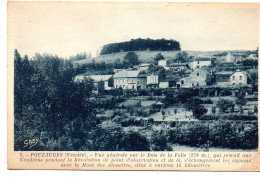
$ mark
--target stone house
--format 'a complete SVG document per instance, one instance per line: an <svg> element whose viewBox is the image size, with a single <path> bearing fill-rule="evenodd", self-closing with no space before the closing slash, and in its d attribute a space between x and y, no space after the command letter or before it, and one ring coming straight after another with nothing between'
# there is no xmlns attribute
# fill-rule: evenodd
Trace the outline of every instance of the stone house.
<svg viewBox="0 0 260 178"><path fill-rule="evenodd" d="M196 69L187 77L180 79L180 81L176 84L182 88L186 88L195 87L204 86L209 85L213 77L212 76L208 71L201 69Z"/></svg>
<svg viewBox="0 0 260 178"><path fill-rule="evenodd" d="M192 66L193 69L201 68L205 66L210 66L212 62L211 58L205 57L198 57L193 61Z"/></svg>
<svg viewBox="0 0 260 178"><path fill-rule="evenodd" d="M118 72L113 76L114 80L114 88L130 89L137 90L141 89L145 89L147 85L147 82L146 75L140 74L141 71L139 70L123 70Z"/></svg>
<svg viewBox="0 0 260 178"><path fill-rule="evenodd" d="M238 70L237 71L233 73L230 77L230 83L233 85L246 85L247 83L247 76L246 72Z"/></svg>

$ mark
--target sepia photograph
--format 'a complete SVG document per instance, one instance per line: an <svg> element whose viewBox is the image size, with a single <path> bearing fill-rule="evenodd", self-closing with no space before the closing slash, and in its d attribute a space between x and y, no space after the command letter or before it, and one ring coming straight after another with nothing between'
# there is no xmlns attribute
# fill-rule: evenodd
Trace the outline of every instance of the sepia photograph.
<svg viewBox="0 0 260 178"><path fill-rule="evenodd" d="M75 162L84 162L82 169L97 169L101 152L107 152L107 157L118 158L109 163L106 169L117 167L131 169L124 152L136 152L141 158L143 152L153 159L158 154L190 159L192 163L185 163L183 168L210 168L209 162L216 163L227 151L234 156L225 155L235 163L246 163L245 158L252 160L251 153L258 153L259 138L258 133L258 92L259 4L197 3L152 3L138 2L134 3L118 2L8 2L8 145L9 155L16 152L20 163L28 163L41 162L39 157L44 158L44 163L55 162L63 162L60 157L76 157ZM156 164L150 167L173 169L170 165ZM133 166L146 169L148 164L143 166L148 159ZM45 159L52 156L56 157L55 160ZM177 160L177 168L183 167ZM85 157L85 152L92 154Z"/></svg>

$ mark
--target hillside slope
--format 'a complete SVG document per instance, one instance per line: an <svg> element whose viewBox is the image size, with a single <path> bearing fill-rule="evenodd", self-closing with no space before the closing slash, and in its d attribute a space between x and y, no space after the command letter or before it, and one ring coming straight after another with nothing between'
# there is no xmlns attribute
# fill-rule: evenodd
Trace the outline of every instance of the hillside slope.
<svg viewBox="0 0 260 178"><path fill-rule="evenodd" d="M134 51L137 55L140 62L143 63L152 63L153 61L153 60L158 53L161 53L166 59L170 59L175 58L176 54L183 51ZM98 56L98 57L75 61L75 63L80 65L88 63L91 63L93 59L98 63L103 61L106 63L113 63L116 59L120 59L122 61L127 52L121 52L119 53L118 53L103 55ZM203 56L205 57L212 56L215 54L219 53L219 51L185 51L186 52L191 56Z"/></svg>

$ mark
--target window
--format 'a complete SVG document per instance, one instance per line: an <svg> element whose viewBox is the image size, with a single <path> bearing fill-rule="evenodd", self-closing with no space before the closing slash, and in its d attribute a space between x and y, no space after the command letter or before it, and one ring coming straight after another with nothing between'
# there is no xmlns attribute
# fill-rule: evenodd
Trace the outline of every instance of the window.
<svg viewBox="0 0 260 178"><path fill-rule="evenodd" d="M132 89L134 89L134 85L132 85Z"/></svg>
<svg viewBox="0 0 260 178"><path fill-rule="evenodd" d="M199 83L197 83L197 86L199 86Z"/></svg>
<svg viewBox="0 0 260 178"><path fill-rule="evenodd" d="M197 73L197 76L199 76L199 73Z"/></svg>
<svg viewBox="0 0 260 178"><path fill-rule="evenodd" d="M194 85L194 83L192 83L192 88Z"/></svg>
<svg viewBox="0 0 260 178"><path fill-rule="evenodd" d="M240 80L242 80L242 76L240 76Z"/></svg>
<svg viewBox="0 0 260 178"><path fill-rule="evenodd" d="M199 64L199 61L197 61L197 64Z"/></svg>
<svg viewBox="0 0 260 178"><path fill-rule="evenodd" d="M132 79L132 83L134 83L134 79Z"/></svg>
<svg viewBox="0 0 260 178"><path fill-rule="evenodd" d="M137 81L138 86L140 83L140 81Z"/></svg>
<svg viewBox="0 0 260 178"><path fill-rule="evenodd" d="M235 80L235 76L233 76L233 82Z"/></svg>
<svg viewBox="0 0 260 178"><path fill-rule="evenodd" d="M118 88L118 85L116 85L116 88Z"/></svg>
<svg viewBox="0 0 260 178"><path fill-rule="evenodd" d="M181 84L184 84L184 82L185 81L181 80Z"/></svg>

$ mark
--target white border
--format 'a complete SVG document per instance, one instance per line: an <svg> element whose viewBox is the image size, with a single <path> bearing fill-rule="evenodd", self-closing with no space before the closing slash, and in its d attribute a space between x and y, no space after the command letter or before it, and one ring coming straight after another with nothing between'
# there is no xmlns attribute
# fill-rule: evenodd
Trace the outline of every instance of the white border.
<svg viewBox="0 0 260 178"><path fill-rule="evenodd" d="M247 176L254 177L258 177L260 173L245 173L237 172L227 173L205 172L185 172L153 171L145 171L141 172L133 171L121 171L117 172L113 171L50 171L36 170L32 171L28 170L7 170L7 95L7 34L7 0L0 0L0 80L1 84L0 101L1 105L0 106L0 145L0 177L3 178L9 177L7 178L17 177L36 178L57 177L67 178L75 177L88 177L92 178L101 177L108 178L106 177L120 178L145 177L149 178L158 177L172 177L170 178L179 177L200 178L204 177L211 178L227 176L232 176L240 178ZM214 1L204 0L200 1L196 0L185 0L181 1L169 0L162 0L165 2L248 2L242 0L236 1L232 0L220 1ZM249 2L260 2L260 0L252 0ZM159 0L150 0L150 2L155 2ZM108 0L100 0L103 1L110 1ZM49 0L42 0L45 1L51 1ZM117 0L111 0L114 1L119 1ZM133 0L136 1L141 1L139 0Z"/></svg>

